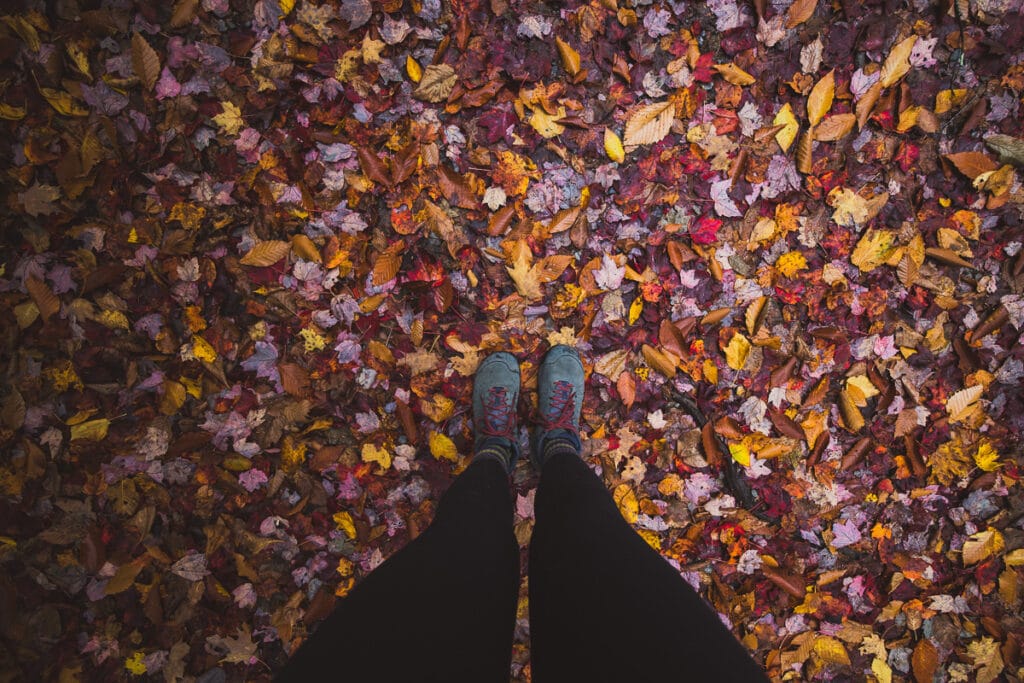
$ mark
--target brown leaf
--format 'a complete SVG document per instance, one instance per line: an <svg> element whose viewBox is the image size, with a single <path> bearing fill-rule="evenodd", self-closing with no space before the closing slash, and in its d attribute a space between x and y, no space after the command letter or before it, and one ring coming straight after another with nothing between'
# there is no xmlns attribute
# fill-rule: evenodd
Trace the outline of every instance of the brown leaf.
<svg viewBox="0 0 1024 683"><path fill-rule="evenodd" d="M670 100L667 101L649 104L635 109L627 120L624 131L623 140L627 153L640 145L653 144L661 140L668 134L671 127L675 111L674 103Z"/></svg>
<svg viewBox="0 0 1024 683"><path fill-rule="evenodd" d="M676 358L647 344L642 345L642 351L645 361L650 367L668 378L674 377L676 373Z"/></svg>
<svg viewBox="0 0 1024 683"><path fill-rule="evenodd" d="M156 52L142 36L137 32L133 34L131 56L132 66L135 73L147 90L152 90L160 76L161 67L159 57Z"/></svg>
<svg viewBox="0 0 1024 683"><path fill-rule="evenodd" d="M964 175L972 180L984 173L990 171L994 171L998 168L998 164L993 160L981 152L968 151L943 155L949 161Z"/></svg>
<svg viewBox="0 0 1024 683"><path fill-rule="evenodd" d="M278 368L281 379L282 386L285 392L291 395L302 398L308 396L310 389L310 378L308 372L300 366L294 363L280 363Z"/></svg>
<svg viewBox="0 0 1024 683"><path fill-rule="evenodd" d="M581 207L577 206L562 210L555 214L547 227L547 232L551 234L555 234L569 230L578 218L579 218Z"/></svg>
<svg viewBox="0 0 1024 683"><path fill-rule="evenodd" d="M401 265L402 259L402 253L405 249L405 244L401 240L392 244L384 251L379 254L374 264L372 274L372 281L375 286L379 286L384 284L395 278Z"/></svg>
<svg viewBox="0 0 1024 683"><path fill-rule="evenodd" d="M467 209L475 209L480 206L476 195L470 188L463 177L443 163L438 166L437 178L438 186L445 198L451 206Z"/></svg>
<svg viewBox="0 0 1024 683"><path fill-rule="evenodd" d="M60 310L60 300L52 291L49 286L42 281L31 276L25 279L25 285L39 312L45 322L53 315Z"/></svg>
<svg viewBox="0 0 1024 683"><path fill-rule="evenodd" d="M384 164L376 154L362 147L357 146L356 150L360 165L364 175L371 180L386 187L391 187L391 176L388 172Z"/></svg>
<svg viewBox="0 0 1024 683"><path fill-rule="evenodd" d="M854 125L857 121L856 115L851 113L837 114L825 118L814 130L814 139L818 141L827 142L832 142L840 139L848 135L852 130Z"/></svg>
<svg viewBox="0 0 1024 683"><path fill-rule="evenodd" d="M412 141L404 149L395 156L392 166L392 184L397 185L408 179L415 171L419 165L420 145L417 141Z"/></svg>
<svg viewBox="0 0 1024 683"><path fill-rule="evenodd" d="M634 374L628 371L623 371L619 377L616 386L621 399L628 409L635 402L636 384Z"/></svg>
<svg viewBox="0 0 1024 683"><path fill-rule="evenodd" d="M436 103L446 100L457 82L457 74L452 67L446 64L436 64L427 66L417 87L413 94L418 99Z"/></svg>
<svg viewBox="0 0 1024 683"><path fill-rule="evenodd" d="M812 153L812 146L814 131L813 127L802 135L796 151L796 165L799 172L805 175L809 175L812 171L813 166Z"/></svg>
<svg viewBox="0 0 1024 683"><path fill-rule="evenodd" d="M456 226L451 216L439 206L428 200L424 200L424 211L429 229L437 234L445 243L452 258L456 258L459 250L469 242L463 230Z"/></svg>
<svg viewBox="0 0 1024 683"><path fill-rule="evenodd" d="M251 250L242 257L239 261L242 265L260 267L264 267L272 265L276 263L285 257L291 249L290 243L282 240L267 240L256 244Z"/></svg>
<svg viewBox="0 0 1024 683"><path fill-rule="evenodd" d="M195 18L197 9L199 4L199 0L177 0L173 8L169 24L170 28L180 28L185 26L190 23Z"/></svg>
<svg viewBox="0 0 1024 683"><path fill-rule="evenodd" d="M501 208L490 217L486 231L489 236L500 236L507 233L515 214L515 207L511 204Z"/></svg>
<svg viewBox="0 0 1024 683"><path fill-rule="evenodd" d="M962 267L974 269L974 265L962 258L950 249L928 247L924 252L927 256L939 261L948 265L954 265Z"/></svg>
<svg viewBox="0 0 1024 683"><path fill-rule="evenodd" d="M807 21L813 14L817 4L817 0L795 0L786 12L785 24L786 28L791 29Z"/></svg>
<svg viewBox="0 0 1024 683"><path fill-rule="evenodd" d="M911 659L913 673L916 683L931 683L939 662L937 650L933 644L926 638L922 638L915 647Z"/></svg>
<svg viewBox="0 0 1024 683"><path fill-rule="evenodd" d="M575 261L575 257L571 255L559 255L557 254L546 257L533 267L537 270L538 280L542 283L546 283L551 282L560 277L568 266Z"/></svg>
<svg viewBox="0 0 1024 683"><path fill-rule="evenodd" d="M843 419L843 423L846 429L851 432L856 432L863 428L865 423L863 416L852 398L846 389L840 392L839 401L839 406Z"/></svg>

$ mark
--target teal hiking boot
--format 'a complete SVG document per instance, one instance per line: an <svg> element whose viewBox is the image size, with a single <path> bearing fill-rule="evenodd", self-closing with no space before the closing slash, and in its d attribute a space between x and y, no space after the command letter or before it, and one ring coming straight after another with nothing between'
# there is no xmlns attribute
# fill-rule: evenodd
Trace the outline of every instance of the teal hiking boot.
<svg viewBox="0 0 1024 683"><path fill-rule="evenodd" d="M581 449L579 431L584 388L584 370L579 354L574 348L563 345L553 346L545 355L538 372L538 423L533 430L531 442L531 457L536 468L540 470L549 457L556 452L569 451L579 454Z"/></svg>
<svg viewBox="0 0 1024 683"><path fill-rule="evenodd" d="M473 392L474 458L490 458L498 460L510 473L519 456L517 432L517 410L520 386L520 371L518 362L514 356L504 351L487 356L479 366L475 374Z"/></svg>

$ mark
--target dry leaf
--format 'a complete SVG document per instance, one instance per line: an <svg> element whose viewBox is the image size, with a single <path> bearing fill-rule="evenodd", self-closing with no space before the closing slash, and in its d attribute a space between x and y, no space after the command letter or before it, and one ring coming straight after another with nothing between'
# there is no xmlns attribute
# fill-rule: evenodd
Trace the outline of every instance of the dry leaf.
<svg viewBox="0 0 1024 683"><path fill-rule="evenodd" d="M296 234L291 237L291 247L293 252L301 258L318 263L322 263L322 258L320 252L309 238L303 234Z"/></svg>
<svg viewBox="0 0 1024 683"><path fill-rule="evenodd" d="M978 402L984 391L984 386L979 384L962 390L957 392L948 398L946 402L947 412L951 423L963 421L973 414L979 407Z"/></svg>
<svg viewBox="0 0 1024 683"><path fill-rule="evenodd" d="M807 21L813 14L817 4L817 0L795 0L787 10L785 17L785 28L791 29Z"/></svg>
<svg viewBox="0 0 1024 683"><path fill-rule="evenodd" d="M677 361L674 356L665 352L659 350L645 343L642 347L642 353L648 366L668 378L675 377L676 371Z"/></svg>
<svg viewBox="0 0 1024 683"><path fill-rule="evenodd" d="M571 77L575 77L580 72L580 55L573 47L559 37L556 37L556 46L562 62L562 66Z"/></svg>
<svg viewBox="0 0 1024 683"><path fill-rule="evenodd" d="M627 120L623 139L625 148L628 152L640 145L657 143L667 135L671 127L675 110L674 103L670 101L649 104L635 109Z"/></svg>
<svg viewBox="0 0 1024 683"><path fill-rule="evenodd" d="M25 281L25 286L34 303L35 303L44 322L60 310L60 300L52 291L46 283L32 276L28 276Z"/></svg>
<svg viewBox="0 0 1024 683"><path fill-rule="evenodd" d="M290 243L282 240L267 240L256 244L253 248L240 259L240 263L247 266L264 267L272 265L284 258L289 252L291 248Z"/></svg>
<svg viewBox="0 0 1024 683"><path fill-rule="evenodd" d="M910 56L917 39L917 35L911 35L893 47L882 66L879 83L883 89L890 87L899 81L911 69Z"/></svg>
<svg viewBox="0 0 1024 683"><path fill-rule="evenodd" d="M137 32L133 34L132 41L131 59L134 72L143 84L146 90L153 90L160 75L161 68L159 56L142 35Z"/></svg>
<svg viewBox="0 0 1024 683"><path fill-rule="evenodd" d="M796 151L796 165L799 172L807 175L811 173L813 168L812 151L814 128L812 127L802 135Z"/></svg>
<svg viewBox="0 0 1024 683"><path fill-rule="evenodd" d="M797 120L789 103L786 103L784 107L777 113L773 121L774 125L783 127L775 134L775 139L785 153L796 139L799 129L799 125Z"/></svg>
<svg viewBox="0 0 1024 683"><path fill-rule="evenodd" d="M828 74L818 81L812 89L808 97L807 106L808 119L811 126L815 126L821 121L831 108L833 102L835 90L834 68Z"/></svg>
<svg viewBox="0 0 1024 683"><path fill-rule="evenodd" d="M754 77L730 61L730 63L712 66L729 83L740 86L746 86L751 85L757 81Z"/></svg>
<svg viewBox="0 0 1024 683"><path fill-rule="evenodd" d="M857 102L855 106L855 110L858 126L858 128L863 128L867 122L881 94L883 88L880 82L876 82L865 92Z"/></svg>
<svg viewBox="0 0 1024 683"><path fill-rule="evenodd" d="M405 243L400 241L392 244L383 252L381 252L374 263L372 274L372 281L375 286L383 285L396 277L402 262L402 253L405 249Z"/></svg>
<svg viewBox="0 0 1024 683"><path fill-rule="evenodd" d="M986 144L993 150L999 154L1002 161L1015 164L1024 167L1024 140L1007 135L1001 134L992 134L984 138Z"/></svg>
<svg viewBox="0 0 1024 683"><path fill-rule="evenodd" d="M858 242L851 257L851 262L863 272L869 272L886 263L894 250L894 233L891 231L868 229Z"/></svg>
<svg viewBox="0 0 1024 683"><path fill-rule="evenodd" d="M971 535L965 542L962 549L962 558L965 566L973 565L1001 552L1006 548L1003 536L998 530L991 528Z"/></svg>
<svg viewBox="0 0 1024 683"><path fill-rule="evenodd" d="M994 171L998 168L998 164L982 152L967 151L962 152L947 154L943 156L949 161L964 175L972 180L984 173Z"/></svg>
<svg viewBox="0 0 1024 683"><path fill-rule="evenodd" d="M430 102L441 102L446 100L457 82L457 75L454 69L446 64L428 65L423 73L416 89L413 94L416 98Z"/></svg>
<svg viewBox="0 0 1024 683"><path fill-rule="evenodd" d="M916 683L931 683L939 662L937 650L933 644L926 638L922 638L915 647L912 656L912 666L914 678Z"/></svg>
<svg viewBox="0 0 1024 683"><path fill-rule="evenodd" d="M625 153L622 141L615 132L606 127L604 134L604 146L607 156L613 161L617 163L622 163L625 157Z"/></svg>
<svg viewBox="0 0 1024 683"><path fill-rule="evenodd" d="M751 344L743 334L736 333L730 340L724 351L728 366L734 370L742 370L745 365L751 349Z"/></svg>
<svg viewBox="0 0 1024 683"><path fill-rule="evenodd" d="M852 132L853 127L856 122L856 116L850 112L843 114L838 114L826 117L814 130L814 139L818 141L827 142L832 142L840 139Z"/></svg>

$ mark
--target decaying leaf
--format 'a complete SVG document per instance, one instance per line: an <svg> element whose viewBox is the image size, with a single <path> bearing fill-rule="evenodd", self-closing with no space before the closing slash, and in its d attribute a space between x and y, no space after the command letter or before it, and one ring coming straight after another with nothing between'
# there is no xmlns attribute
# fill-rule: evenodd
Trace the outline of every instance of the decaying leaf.
<svg viewBox="0 0 1024 683"><path fill-rule="evenodd" d="M414 92L416 98L430 102L441 102L447 99L457 81L457 75L454 69L446 64L432 64L425 68Z"/></svg>

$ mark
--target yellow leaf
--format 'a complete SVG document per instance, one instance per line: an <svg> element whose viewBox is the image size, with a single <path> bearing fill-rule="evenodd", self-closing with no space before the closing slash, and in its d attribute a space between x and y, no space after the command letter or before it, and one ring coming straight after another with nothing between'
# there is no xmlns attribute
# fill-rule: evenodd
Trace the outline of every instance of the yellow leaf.
<svg viewBox="0 0 1024 683"><path fill-rule="evenodd" d="M542 137L549 139L561 134L566 128L557 122L566 115L565 106L560 106L555 114L550 114L541 107L531 107L532 114L529 123Z"/></svg>
<svg viewBox="0 0 1024 683"><path fill-rule="evenodd" d="M570 45L559 37L556 37L556 44L562 63L563 67L570 76L574 77L579 73L581 60L578 52Z"/></svg>
<svg viewBox="0 0 1024 683"><path fill-rule="evenodd" d="M872 662L871 667L872 671L877 679L877 683L892 683L892 670L885 660L879 657L875 657Z"/></svg>
<svg viewBox="0 0 1024 683"><path fill-rule="evenodd" d="M267 240L258 243L238 261L243 265L258 267L266 267L278 262L288 254L291 249L291 244L283 240Z"/></svg>
<svg viewBox="0 0 1024 683"><path fill-rule="evenodd" d="M617 163L623 163L625 156L623 145L621 140L616 133L607 127L604 134L604 146L607 156L613 161Z"/></svg>
<svg viewBox="0 0 1024 683"><path fill-rule="evenodd" d="M70 437L72 441L79 440L83 440L102 441L106 436L110 423L109 419L103 418L101 419L91 420L70 426Z"/></svg>
<svg viewBox="0 0 1024 683"><path fill-rule="evenodd" d="M935 114L943 114L962 104L966 100L969 91L965 89L946 89L938 92L936 96L935 109Z"/></svg>
<svg viewBox="0 0 1024 683"><path fill-rule="evenodd" d="M508 259L513 265L505 267L520 295L530 301L539 300L542 296L540 284L536 271L532 267L533 258L529 247L525 240L515 240Z"/></svg>
<svg viewBox="0 0 1024 683"><path fill-rule="evenodd" d="M165 415L172 415L176 413L185 402L187 394L185 386L181 383L173 380L166 379L163 383L163 393L160 398L159 405L160 412Z"/></svg>
<svg viewBox="0 0 1024 683"><path fill-rule="evenodd" d="M295 0L279 0L279 6L282 12L282 16L288 16L293 9L295 5Z"/></svg>
<svg viewBox="0 0 1024 683"><path fill-rule="evenodd" d="M1024 566L1024 548L1020 548L1012 551L1004 557L1004 561L1007 567L1014 568Z"/></svg>
<svg viewBox="0 0 1024 683"><path fill-rule="evenodd" d="M915 105L906 108L900 115L898 120L896 129L898 133L904 133L910 130L917 124L918 118L923 108Z"/></svg>
<svg viewBox="0 0 1024 683"><path fill-rule="evenodd" d="M799 129L799 125L796 119L789 102L777 113L773 121L773 125L784 127L776 133L775 139L785 153L796 139Z"/></svg>
<svg viewBox="0 0 1024 683"><path fill-rule="evenodd" d="M419 83L422 77L422 69L419 63L410 55L408 55L406 63L406 70L409 77L414 83Z"/></svg>
<svg viewBox="0 0 1024 683"><path fill-rule="evenodd" d="M40 87L39 92L56 111L61 114L67 116L88 116L89 111L75 103L70 93L50 88Z"/></svg>
<svg viewBox="0 0 1024 683"><path fill-rule="evenodd" d="M729 367L735 370L742 370L746 362L752 346L745 336L740 333L736 333L730 341L725 350L726 360Z"/></svg>
<svg viewBox="0 0 1024 683"><path fill-rule="evenodd" d="M645 361L649 367L669 378L675 377L678 359L673 355L667 352L662 351L647 344L642 345L642 352Z"/></svg>
<svg viewBox="0 0 1024 683"><path fill-rule="evenodd" d="M860 239L851 256L851 262L863 272L869 272L885 263L893 251L894 232L890 231L869 229Z"/></svg>
<svg viewBox="0 0 1024 683"><path fill-rule="evenodd" d="M850 666L850 661L849 656L842 642L837 639L830 636L817 636L814 641L812 648L812 652L822 661L829 664L836 664Z"/></svg>
<svg viewBox="0 0 1024 683"><path fill-rule="evenodd" d="M0 119L9 120L19 120L25 117L27 113L25 107L17 107L4 103L0 103Z"/></svg>
<svg viewBox="0 0 1024 683"><path fill-rule="evenodd" d="M888 88L896 83L910 70L911 66L909 59L912 50L917 39L917 35L911 35L893 47L882 66L879 82L883 88Z"/></svg>
<svg viewBox="0 0 1024 683"><path fill-rule="evenodd" d="M625 520L631 524L635 524L638 518L639 507L635 492L628 484L623 483L618 485L613 492L613 499L618 507Z"/></svg>
<svg viewBox="0 0 1024 683"><path fill-rule="evenodd" d="M978 449L974 456L975 463L982 470L988 472L994 471L1000 467L999 460L999 453L987 439L983 439L979 445Z"/></svg>
<svg viewBox="0 0 1024 683"><path fill-rule="evenodd" d="M808 96L807 109L809 122L811 126L817 125L829 111L833 103L835 87L834 69L816 83Z"/></svg>
<svg viewBox="0 0 1024 683"><path fill-rule="evenodd" d="M432 431L429 435L428 439L430 452L437 460L447 460L453 462L457 462L459 457L455 444L448 436L438 432Z"/></svg>
<svg viewBox="0 0 1024 683"><path fill-rule="evenodd" d="M390 468L392 463L392 457L389 451L372 443L366 443L362 446L361 455L362 461L366 463L374 463L379 465L378 473L382 473Z"/></svg>
<svg viewBox="0 0 1024 683"><path fill-rule="evenodd" d="M132 656L126 659L124 667L128 671L134 675L139 676L148 672L147 667L144 661L145 653L141 651L137 651L132 654Z"/></svg>
<svg viewBox="0 0 1024 683"><path fill-rule="evenodd" d="M754 77L733 63L730 63L712 66L727 82L741 87L751 85L757 81Z"/></svg>
<svg viewBox="0 0 1024 683"><path fill-rule="evenodd" d="M241 115L241 111L236 105L229 101L221 101L222 112L213 117L213 121L218 125L222 132L232 135L236 135L245 124Z"/></svg>
<svg viewBox="0 0 1024 683"><path fill-rule="evenodd" d="M670 100L667 101L649 104L638 108L631 114L626 123L623 140L626 150L631 150L641 145L657 143L667 135L671 127L675 111L674 103Z"/></svg>
<svg viewBox="0 0 1024 683"><path fill-rule="evenodd" d="M643 312L643 297L637 296L633 301L630 307L628 317L628 324L633 325Z"/></svg>
<svg viewBox="0 0 1024 683"><path fill-rule="evenodd" d="M965 566L973 565L1001 552L1006 548L1003 536L998 530L991 528L971 535L965 542L962 549L962 558Z"/></svg>
<svg viewBox="0 0 1024 683"><path fill-rule="evenodd" d="M798 251L791 251L779 257L775 264L775 268L785 277L791 278L798 272L807 268L807 263L806 259L802 253Z"/></svg>
<svg viewBox="0 0 1024 683"><path fill-rule="evenodd" d="M850 377L846 380L847 389L856 389L857 395L861 400L855 402L858 407L865 407L867 404L867 400L879 394L878 389L874 386L866 375L861 374ZM855 393L851 390L851 394Z"/></svg>
<svg viewBox="0 0 1024 683"><path fill-rule="evenodd" d="M745 444L741 443L736 444L730 443L728 446L731 457L738 463L746 467L749 467L751 463L751 456L749 448Z"/></svg>
<svg viewBox="0 0 1024 683"><path fill-rule="evenodd" d="M349 539L353 539L356 537L357 533L352 515L347 511L341 511L334 514L332 518L338 529L344 532Z"/></svg>

